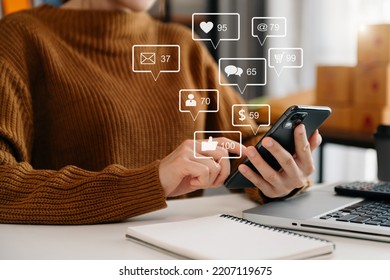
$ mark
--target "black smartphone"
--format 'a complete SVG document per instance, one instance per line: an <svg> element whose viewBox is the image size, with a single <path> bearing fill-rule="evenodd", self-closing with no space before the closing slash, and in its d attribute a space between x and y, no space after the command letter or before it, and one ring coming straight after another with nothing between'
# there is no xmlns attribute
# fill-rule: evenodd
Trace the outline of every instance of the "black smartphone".
<svg viewBox="0 0 390 280"><path fill-rule="evenodd" d="M307 137L310 137L322 124L329 116L331 113L331 108L324 106L305 106L295 105L288 108L278 120L262 138L256 145L257 150L265 161L275 170L280 170L281 166L273 156L262 145L262 139L268 136L274 139L293 155L295 153L294 132L295 127L302 123L305 125ZM231 173L225 182L225 186L230 189L239 189L247 187L253 187L253 184L247 179L236 169L231 172ZM249 160L245 158L242 163L246 165L256 172L259 173Z"/></svg>

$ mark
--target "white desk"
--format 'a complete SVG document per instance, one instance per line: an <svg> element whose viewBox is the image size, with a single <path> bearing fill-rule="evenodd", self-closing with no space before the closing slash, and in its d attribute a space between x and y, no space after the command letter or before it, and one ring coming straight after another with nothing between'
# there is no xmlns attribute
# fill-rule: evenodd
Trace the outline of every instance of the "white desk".
<svg viewBox="0 0 390 280"><path fill-rule="evenodd" d="M172 259L172 257L125 239L126 228L130 225L180 220L197 217L221 213L233 214L241 217L242 210L256 206L254 202L249 201L245 194L229 194L180 200L172 200L168 202L168 208L153 213L142 215L122 223L85 226L44 226L0 224L0 259L16 260L21 259L122 259ZM378 242L316 234L310 234L333 240L336 244L336 249L331 259L390 259L390 243Z"/></svg>

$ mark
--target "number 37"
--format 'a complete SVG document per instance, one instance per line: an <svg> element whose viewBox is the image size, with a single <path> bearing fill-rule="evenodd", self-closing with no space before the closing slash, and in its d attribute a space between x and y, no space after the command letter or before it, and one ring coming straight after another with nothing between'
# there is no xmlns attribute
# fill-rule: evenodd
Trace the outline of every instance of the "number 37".
<svg viewBox="0 0 390 280"><path fill-rule="evenodd" d="M159 60L163 63L165 63L169 62L170 56L172 55L161 55L161 60Z"/></svg>

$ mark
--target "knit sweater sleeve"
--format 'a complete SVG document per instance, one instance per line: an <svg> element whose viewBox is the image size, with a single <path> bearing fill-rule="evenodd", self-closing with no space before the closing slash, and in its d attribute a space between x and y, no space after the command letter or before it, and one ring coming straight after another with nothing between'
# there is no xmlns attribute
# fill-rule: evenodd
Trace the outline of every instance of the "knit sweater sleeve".
<svg viewBox="0 0 390 280"><path fill-rule="evenodd" d="M1 91L0 100L1 107L0 116L0 223L62 224L87 224L117 221L162 208L166 206L163 190L160 186L158 174L158 161L137 169L127 169L119 165L112 165L99 172L93 172L81 169L75 166L67 166L59 170L35 170L29 161L32 142L32 129L30 121L33 117L28 105L29 101L19 97L26 94L27 88L22 84L20 79L11 73L3 64L0 68L0 87Z"/></svg>
<svg viewBox="0 0 390 280"><path fill-rule="evenodd" d="M73 166L66 166L59 170L47 170L35 169L31 155L34 130L32 123L33 118L32 101L29 86L32 82L26 75L28 64L20 57L34 57L23 47L22 36L17 36L16 31L10 34L3 34L0 30L0 36L10 41L0 43L0 195L0 223L57 224L88 224L119 221L134 216L166 207L166 203L164 193L159 181L158 170L159 160L135 169L129 169L119 165L111 165L98 172L89 171Z"/></svg>

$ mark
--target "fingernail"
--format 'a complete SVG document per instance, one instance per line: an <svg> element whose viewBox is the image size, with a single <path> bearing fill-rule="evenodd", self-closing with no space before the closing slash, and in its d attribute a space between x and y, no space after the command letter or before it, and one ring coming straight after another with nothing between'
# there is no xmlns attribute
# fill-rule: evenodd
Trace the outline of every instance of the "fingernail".
<svg viewBox="0 0 390 280"><path fill-rule="evenodd" d="M273 146L273 140L270 138L265 138L263 141L263 146L267 148L269 148Z"/></svg>
<svg viewBox="0 0 390 280"><path fill-rule="evenodd" d="M320 145L322 142L322 137L319 133L318 135L317 140L318 143L316 144Z"/></svg>
<svg viewBox="0 0 390 280"><path fill-rule="evenodd" d="M198 179L194 178L193 177L190 181L190 185L195 186L196 186L200 185L200 181Z"/></svg>
<svg viewBox="0 0 390 280"><path fill-rule="evenodd" d="M253 158L255 155L256 154L253 148L248 148L247 151L247 155L249 158Z"/></svg>
<svg viewBox="0 0 390 280"><path fill-rule="evenodd" d="M247 166L243 164L242 163L239 167L239 171L243 174L245 174L248 170Z"/></svg>
<svg viewBox="0 0 390 280"><path fill-rule="evenodd" d="M304 134L305 132L305 128L304 124L300 124L302 125L299 125L298 130L299 128L298 132L301 134Z"/></svg>

